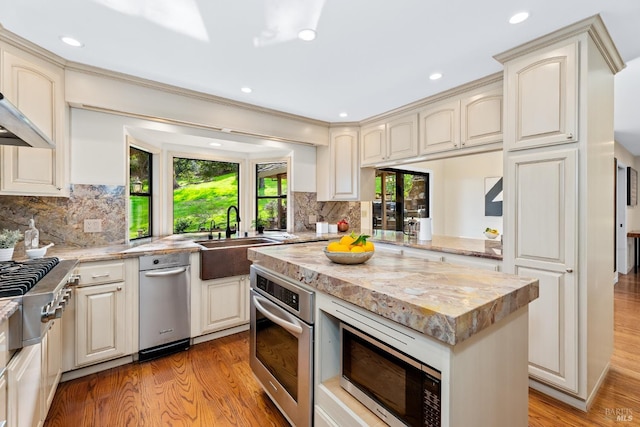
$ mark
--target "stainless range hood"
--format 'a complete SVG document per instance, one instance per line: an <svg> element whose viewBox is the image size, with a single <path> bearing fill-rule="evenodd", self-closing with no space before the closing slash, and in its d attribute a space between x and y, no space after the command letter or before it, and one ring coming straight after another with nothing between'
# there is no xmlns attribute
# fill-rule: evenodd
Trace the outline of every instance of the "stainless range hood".
<svg viewBox="0 0 640 427"><path fill-rule="evenodd" d="M10 145L28 147L55 149L55 143L39 129L0 93L0 145Z"/></svg>

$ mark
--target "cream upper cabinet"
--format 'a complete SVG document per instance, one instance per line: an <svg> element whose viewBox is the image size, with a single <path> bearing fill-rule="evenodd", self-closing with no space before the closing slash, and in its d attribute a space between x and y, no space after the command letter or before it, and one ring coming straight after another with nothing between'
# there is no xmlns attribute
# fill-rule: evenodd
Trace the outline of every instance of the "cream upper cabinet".
<svg viewBox="0 0 640 427"><path fill-rule="evenodd" d="M62 68L54 64L16 49L8 45L0 45L2 64L1 90L8 100L20 110L42 131L56 143L56 149L4 146L0 147L2 170L0 176L0 194L18 195L69 196L68 173L66 169L67 152L66 133L66 110L64 98L64 73Z"/></svg>
<svg viewBox="0 0 640 427"><path fill-rule="evenodd" d="M416 114L410 114L393 119L387 122L362 127L361 132L361 166L371 166L388 161L403 159L409 159L418 155L418 123Z"/></svg>
<svg viewBox="0 0 640 427"><path fill-rule="evenodd" d="M360 168L358 132L350 129L335 129L330 132L330 141L328 147L317 147L317 197L319 201L361 201L373 199L375 190L375 170L371 168Z"/></svg>
<svg viewBox="0 0 640 427"><path fill-rule="evenodd" d="M578 141L578 41L565 46L532 54L510 62L505 65L505 74L508 96L506 100L507 126L505 131L507 135L505 149L511 150Z"/></svg>
<svg viewBox="0 0 640 427"><path fill-rule="evenodd" d="M578 391L578 303L577 234L578 224L577 169L578 151L576 147L568 150L523 152L509 157L506 179L513 184L506 189L505 198L511 200L507 205L505 235L514 235L515 249L508 252L505 262L514 268L514 274L539 279L539 297L529 305L529 372L531 376L574 393Z"/></svg>
<svg viewBox="0 0 640 427"><path fill-rule="evenodd" d="M458 149L460 145L460 100L444 102L431 106L420 112L419 116L420 124L420 135L421 133L419 154L427 154Z"/></svg>
<svg viewBox="0 0 640 427"><path fill-rule="evenodd" d="M501 87L478 94L466 97L461 100L460 115L461 126L460 143L460 147L469 147L486 144L502 142L503 136L503 90L501 85Z"/></svg>
<svg viewBox="0 0 640 427"><path fill-rule="evenodd" d="M387 153L386 160L390 160L405 159L417 156L418 152L418 126L416 114L411 114L389 121L386 125L386 135Z"/></svg>
<svg viewBox="0 0 640 427"><path fill-rule="evenodd" d="M374 124L376 125L363 126L361 130L361 166L372 165L385 161L387 156L386 137L386 124Z"/></svg>

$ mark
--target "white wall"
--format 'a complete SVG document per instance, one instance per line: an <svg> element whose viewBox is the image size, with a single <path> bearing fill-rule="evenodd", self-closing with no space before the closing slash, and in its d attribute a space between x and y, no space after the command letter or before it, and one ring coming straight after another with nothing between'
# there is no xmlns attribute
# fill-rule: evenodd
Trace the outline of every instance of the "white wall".
<svg viewBox="0 0 640 427"><path fill-rule="evenodd" d="M484 230L488 227L497 229L502 232L502 217L488 217L484 215L485 177L501 177L503 173L503 156L501 151L424 162L411 165L423 170L431 170L431 216L433 223L433 234L442 235L484 239Z"/></svg>

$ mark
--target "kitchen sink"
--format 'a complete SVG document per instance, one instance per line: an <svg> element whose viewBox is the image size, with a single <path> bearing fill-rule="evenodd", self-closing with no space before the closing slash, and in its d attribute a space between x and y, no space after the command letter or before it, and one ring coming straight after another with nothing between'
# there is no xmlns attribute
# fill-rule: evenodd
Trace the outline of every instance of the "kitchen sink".
<svg viewBox="0 0 640 427"><path fill-rule="evenodd" d="M258 247L282 244L283 242L278 240L262 237L248 237L241 238L218 240L203 240L194 242L204 247L200 250L201 265L200 272L201 279L205 280L236 276L249 274L251 263L247 258L247 250L251 247Z"/></svg>

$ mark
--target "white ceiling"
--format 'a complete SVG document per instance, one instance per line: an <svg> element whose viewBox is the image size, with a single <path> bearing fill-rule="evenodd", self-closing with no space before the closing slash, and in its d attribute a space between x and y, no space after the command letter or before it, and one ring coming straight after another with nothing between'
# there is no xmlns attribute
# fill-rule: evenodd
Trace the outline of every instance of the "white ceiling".
<svg viewBox="0 0 640 427"><path fill-rule="evenodd" d="M483 1L365 0L48 0L0 0L0 24L12 32L69 60L328 122L359 121L501 70L493 55L598 13L602 18L628 67L616 76L616 138L635 154L640 156L640 120L634 118L635 106L640 98L640 38L640 0L489 0ZM299 26L316 26L318 36L313 42L305 42L291 38ZM530 11L530 18L522 24L512 25L507 22L511 15L522 10ZM61 35L70 35L85 43L83 48L72 48L60 42ZM433 82L427 77L436 70L445 76ZM254 91L247 95L239 90L245 85ZM341 112L349 113L346 118L338 117ZM277 26L273 22L284 17Z"/></svg>

